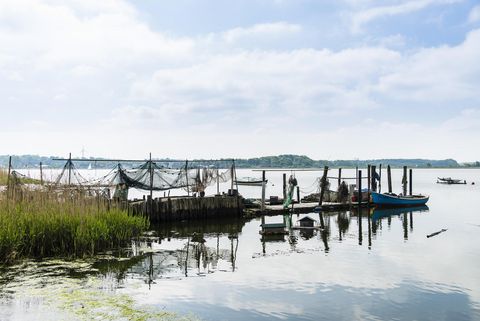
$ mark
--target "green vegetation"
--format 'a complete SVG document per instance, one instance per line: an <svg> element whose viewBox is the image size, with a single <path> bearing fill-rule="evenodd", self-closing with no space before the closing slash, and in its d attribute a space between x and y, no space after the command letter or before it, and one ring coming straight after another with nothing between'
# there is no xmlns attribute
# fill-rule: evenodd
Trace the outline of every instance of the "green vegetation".
<svg viewBox="0 0 480 321"><path fill-rule="evenodd" d="M0 186L5 185L7 184L8 176L8 174L6 170L2 169L0 169Z"/></svg>
<svg viewBox="0 0 480 321"><path fill-rule="evenodd" d="M10 195L10 199L6 199L6 195L0 195L0 262L9 262L22 257L32 257L65 256L70 257L92 255L99 251L123 245L146 229L149 223L146 218L129 215L125 210L110 206L108 202L98 198L88 197L77 191L67 191L60 193L56 191L36 191L22 190Z"/></svg>
<svg viewBox="0 0 480 321"><path fill-rule="evenodd" d="M296 155L281 155L277 156L270 156L246 159L235 159L237 168L320 168L324 166L334 167L351 168L356 166L365 167L369 164L382 164L397 167L405 166L423 168L449 168L472 167L480 167L480 162L461 164L452 159L439 160L417 159L383 159L361 160L336 160L332 161L324 160L314 160L306 156ZM23 168L38 168L40 162L47 168L60 168L65 165L65 161L53 161L51 157L47 157L32 155L23 155L21 156L12 156L12 163L16 169ZM95 168L100 169L102 168L107 169L113 168L118 163L114 162L96 162L91 157L88 161L74 163L77 168L86 168L90 165ZM8 167L8 156L0 156L0 167ZM198 162L195 160L197 165L203 165L208 166L212 165L212 161ZM127 163L121 163L127 168L136 166L138 163ZM172 163L168 166L183 166L186 164L182 163Z"/></svg>

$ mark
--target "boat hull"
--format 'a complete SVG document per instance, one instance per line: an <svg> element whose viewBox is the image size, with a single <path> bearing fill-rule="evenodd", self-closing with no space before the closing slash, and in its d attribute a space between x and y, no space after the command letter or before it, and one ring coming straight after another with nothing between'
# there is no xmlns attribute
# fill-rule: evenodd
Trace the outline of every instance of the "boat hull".
<svg viewBox="0 0 480 321"><path fill-rule="evenodd" d="M373 203L378 206L406 207L409 206L419 206L424 205L428 202L429 198L428 196L405 196L405 197L394 195L383 194L372 192L371 195Z"/></svg>

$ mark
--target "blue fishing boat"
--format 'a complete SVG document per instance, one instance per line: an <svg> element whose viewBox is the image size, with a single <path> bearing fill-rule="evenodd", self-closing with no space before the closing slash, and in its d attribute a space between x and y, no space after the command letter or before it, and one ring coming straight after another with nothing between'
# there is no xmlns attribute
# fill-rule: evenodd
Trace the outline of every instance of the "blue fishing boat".
<svg viewBox="0 0 480 321"><path fill-rule="evenodd" d="M396 206L400 207L415 206L425 205L429 199L429 196L417 195L408 195L404 196L402 195L398 195L391 193L379 194L381 193L371 192L372 201L375 205L382 206L392 206L392 207Z"/></svg>

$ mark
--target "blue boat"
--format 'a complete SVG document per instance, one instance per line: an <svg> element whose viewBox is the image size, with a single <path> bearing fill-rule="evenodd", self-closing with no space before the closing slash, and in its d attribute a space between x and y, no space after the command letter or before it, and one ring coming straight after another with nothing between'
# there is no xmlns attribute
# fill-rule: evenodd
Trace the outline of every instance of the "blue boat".
<svg viewBox="0 0 480 321"><path fill-rule="evenodd" d="M429 199L429 196L417 195L410 195L406 196L398 195L392 193L387 194L383 194L372 192L371 195L373 204L380 206L401 207L416 206L425 205Z"/></svg>

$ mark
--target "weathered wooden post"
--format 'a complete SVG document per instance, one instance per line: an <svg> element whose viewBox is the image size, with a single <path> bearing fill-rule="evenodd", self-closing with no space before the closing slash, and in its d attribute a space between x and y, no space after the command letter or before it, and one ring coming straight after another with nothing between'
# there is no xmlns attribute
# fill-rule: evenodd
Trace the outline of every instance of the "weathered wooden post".
<svg viewBox="0 0 480 321"><path fill-rule="evenodd" d="M186 182L187 196L190 196L189 189L188 170L188 160L186 160L185 167Z"/></svg>
<svg viewBox="0 0 480 321"><path fill-rule="evenodd" d="M7 198L9 197L10 191L10 180L12 165L12 158L10 155L9 157L8 169L7 182Z"/></svg>
<svg viewBox="0 0 480 321"><path fill-rule="evenodd" d="M217 177L217 183L216 181L217 185L217 195L220 195L219 190L219 170L217 165L216 175Z"/></svg>
<svg viewBox="0 0 480 321"><path fill-rule="evenodd" d="M327 186L327 182L328 166L325 166L324 168L323 175L320 181L320 191L319 204L320 210L323 202L323 197Z"/></svg>
<svg viewBox="0 0 480 321"><path fill-rule="evenodd" d="M403 166L403 176L402 180L403 190L403 194L404 196L407 195L407 166Z"/></svg>
<svg viewBox="0 0 480 321"><path fill-rule="evenodd" d="M382 164L379 164L379 186L378 184L379 189L379 193L381 193L381 188L382 172Z"/></svg>
<svg viewBox="0 0 480 321"><path fill-rule="evenodd" d="M299 186L296 187L297 193L297 200L300 205L301 200L300 197L300 190Z"/></svg>
<svg viewBox="0 0 480 321"><path fill-rule="evenodd" d="M388 189L388 193L392 193L392 184L391 173L391 169L390 165L387 165L387 173Z"/></svg>
<svg viewBox="0 0 480 321"><path fill-rule="evenodd" d="M285 201L287 197L286 188L286 173L283 173L283 186L282 184L283 188L283 200Z"/></svg>
<svg viewBox="0 0 480 321"><path fill-rule="evenodd" d="M377 166L373 165L371 167L371 189L374 193L375 192L377 191L376 184L376 167Z"/></svg>
<svg viewBox="0 0 480 321"><path fill-rule="evenodd" d="M412 178L413 174L413 170L411 169L409 169L409 195L412 195L413 185Z"/></svg>
<svg viewBox="0 0 480 321"><path fill-rule="evenodd" d="M71 153L69 153L68 168L68 186L72 185L71 184L71 172L72 168Z"/></svg>
<svg viewBox="0 0 480 321"><path fill-rule="evenodd" d="M371 173L372 167L373 166L369 165L367 167L367 187L368 193L370 193L371 187Z"/></svg>
<svg viewBox="0 0 480 321"><path fill-rule="evenodd" d="M237 178L236 174L236 170L235 161L233 158L232 162L233 170L233 175L235 179L235 185L237 192L238 190L238 182L236 178Z"/></svg>
<svg viewBox="0 0 480 321"><path fill-rule="evenodd" d="M360 169L358 172L358 213L359 233L359 245L363 244L362 243L362 217L361 213L362 195L362 172Z"/></svg>
<svg viewBox="0 0 480 321"><path fill-rule="evenodd" d="M152 201L153 197L153 167L151 153L149 155L149 165L150 183L150 202ZM151 207L151 204L150 205Z"/></svg>
<svg viewBox="0 0 480 321"><path fill-rule="evenodd" d="M322 177L320 181L320 187L319 208L319 216L321 228L324 229L325 227L323 215L322 210L322 206L324 193L327 186L327 180L328 170L328 166L324 166L323 176Z"/></svg>
<svg viewBox="0 0 480 321"><path fill-rule="evenodd" d="M359 212L360 214L360 209L362 201L362 172L360 169L358 172L358 185L357 183L358 189L358 204Z"/></svg>
<svg viewBox="0 0 480 321"><path fill-rule="evenodd" d="M43 185L43 169L42 162L40 162L40 184Z"/></svg>
<svg viewBox="0 0 480 321"><path fill-rule="evenodd" d="M339 168L338 173L338 188L340 187L341 183L342 172L342 168Z"/></svg>
<svg viewBox="0 0 480 321"><path fill-rule="evenodd" d="M231 171L231 189L233 192L235 180L234 168L234 164L232 160Z"/></svg>
<svg viewBox="0 0 480 321"><path fill-rule="evenodd" d="M371 175L372 167L373 166L369 165L368 166L367 172L368 170L367 177L367 206L369 209L370 205L370 195L372 187L371 182L372 184L371 177L374 175Z"/></svg>
<svg viewBox="0 0 480 321"><path fill-rule="evenodd" d="M261 207L261 211L264 212L265 210L265 198L266 188L265 184L266 176L266 172L264 169L262 172L262 194ZM263 216L262 217L263 219Z"/></svg>

